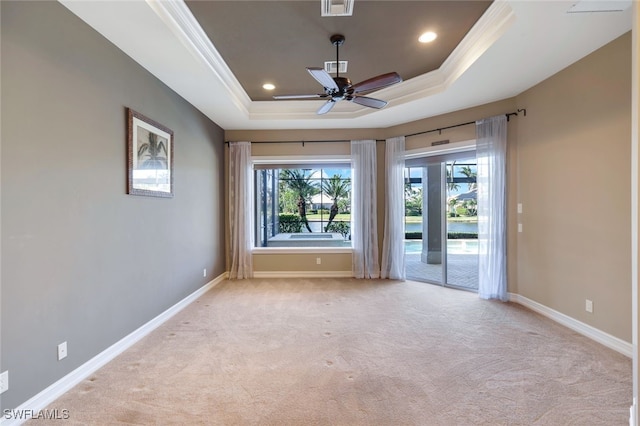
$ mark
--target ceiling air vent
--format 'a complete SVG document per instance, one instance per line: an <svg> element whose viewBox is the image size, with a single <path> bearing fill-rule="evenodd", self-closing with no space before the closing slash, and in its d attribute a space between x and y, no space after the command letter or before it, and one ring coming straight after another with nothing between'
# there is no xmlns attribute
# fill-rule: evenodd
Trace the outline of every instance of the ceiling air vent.
<svg viewBox="0 0 640 426"><path fill-rule="evenodd" d="M321 16L351 16L353 12L354 0L321 0Z"/></svg>
<svg viewBox="0 0 640 426"><path fill-rule="evenodd" d="M332 74L336 74L336 61L325 61L324 64L324 68L326 72ZM339 61L339 67L338 71L342 74L347 72L347 69L348 61Z"/></svg>
<svg viewBox="0 0 640 426"><path fill-rule="evenodd" d="M631 6L632 2L631 0L581 0L572 5L572 7L566 13L583 13L606 12L620 12L625 10Z"/></svg>

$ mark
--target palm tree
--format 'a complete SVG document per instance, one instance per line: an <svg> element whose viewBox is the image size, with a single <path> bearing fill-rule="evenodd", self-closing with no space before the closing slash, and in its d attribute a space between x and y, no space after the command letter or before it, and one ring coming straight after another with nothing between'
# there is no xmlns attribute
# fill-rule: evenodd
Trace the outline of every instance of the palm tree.
<svg viewBox="0 0 640 426"><path fill-rule="evenodd" d="M339 211L338 202L340 198L346 198L349 194L350 185L348 181L344 179L339 175L333 175L333 177L322 181L322 191L334 201L331 207L329 219L325 228L325 232L328 232L329 225L330 225Z"/></svg>
<svg viewBox="0 0 640 426"><path fill-rule="evenodd" d="M158 141L158 136L149 131L148 142L140 145L137 153L139 162L143 155L147 158L140 164L140 168L147 169L164 169L168 168L167 157L167 151L166 146L163 141Z"/></svg>
<svg viewBox="0 0 640 426"><path fill-rule="evenodd" d="M457 205L459 201L455 197L451 197L448 201L449 209L449 216L452 217L456 217L458 216L457 211Z"/></svg>
<svg viewBox="0 0 640 426"><path fill-rule="evenodd" d="M459 184L454 182L453 177L453 170L455 166L455 160L454 162L450 164L452 169L446 168L446 175L447 187L449 191L457 191L459 188Z"/></svg>
<svg viewBox="0 0 640 426"><path fill-rule="evenodd" d="M477 177L477 173L472 171L470 166L463 166L459 172L468 178L475 178ZM469 182L468 185L468 190L470 191L476 188L476 182Z"/></svg>
<svg viewBox="0 0 640 426"><path fill-rule="evenodd" d="M311 181L311 175L308 175L306 171L301 169L284 169L282 172L281 177L286 183L286 185L298 195L297 207L299 215L305 226L309 232L312 232L306 216L306 205L309 198L318 193L318 189L315 182Z"/></svg>
<svg viewBox="0 0 640 426"><path fill-rule="evenodd" d="M406 216L422 216L423 197L423 193L422 188L418 187L414 188L410 191L408 196L405 196L405 206Z"/></svg>
<svg viewBox="0 0 640 426"><path fill-rule="evenodd" d="M467 211L467 216L477 216L477 201L474 199L469 199L464 201L463 205Z"/></svg>

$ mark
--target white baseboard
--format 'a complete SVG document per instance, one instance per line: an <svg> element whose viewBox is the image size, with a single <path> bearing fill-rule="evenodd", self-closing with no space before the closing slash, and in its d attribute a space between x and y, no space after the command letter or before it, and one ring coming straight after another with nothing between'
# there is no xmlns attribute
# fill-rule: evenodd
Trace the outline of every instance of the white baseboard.
<svg viewBox="0 0 640 426"><path fill-rule="evenodd" d="M16 413L37 413L44 409L58 398L139 341L219 283L228 277L229 273L225 272L174 305L88 361L16 408L9 411ZM0 421L0 425L5 426L20 425L29 419L7 418L4 412L3 417Z"/></svg>
<svg viewBox="0 0 640 426"><path fill-rule="evenodd" d="M37 413L44 409L62 395L136 343L219 283L228 278L229 273L225 272L128 335L22 404L11 411ZM630 358L634 355L632 344L602 331L518 294L510 293L509 300L522 305L612 349ZM352 271L254 271L254 278L352 278ZM27 419L9 419L4 417L0 419L0 426L11 426L23 424ZM632 416L636 406L632 406Z"/></svg>
<svg viewBox="0 0 640 426"><path fill-rule="evenodd" d="M254 278L351 278L353 275L352 271L253 271Z"/></svg>
<svg viewBox="0 0 640 426"><path fill-rule="evenodd" d="M522 305L565 326L622 354L630 358L633 358L633 345L630 343L609 334L566 315L525 297L514 293L509 293L509 300Z"/></svg>

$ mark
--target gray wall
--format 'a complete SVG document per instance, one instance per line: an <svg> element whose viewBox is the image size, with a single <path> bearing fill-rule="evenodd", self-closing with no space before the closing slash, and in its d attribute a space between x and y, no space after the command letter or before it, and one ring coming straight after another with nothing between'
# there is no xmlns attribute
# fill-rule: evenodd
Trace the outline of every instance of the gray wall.
<svg viewBox="0 0 640 426"><path fill-rule="evenodd" d="M2 409L14 408L219 275L224 272L223 131L212 122L57 2L1 2L2 93L1 168L1 348L0 371L9 370L10 389L1 396ZM174 198L166 199L126 195L126 106L167 126L175 132ZM68 358L57 361L57 344L68 341Z"/></svg>

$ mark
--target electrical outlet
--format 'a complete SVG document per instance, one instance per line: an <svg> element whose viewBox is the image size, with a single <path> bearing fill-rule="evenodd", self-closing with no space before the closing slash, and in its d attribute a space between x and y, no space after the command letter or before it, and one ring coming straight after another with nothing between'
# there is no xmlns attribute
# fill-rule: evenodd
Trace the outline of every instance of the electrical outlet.
<svg viewBox="0 0 640 426"><path fill-rule="evenodd" d="M9 383L8 370L3 372L0 375L0 394L8 390L9 388Z"/></svg>
<svg viewBox="0 0 640 426"><path fill-rule="evenodd" d="M317 265L321 265L321 258L319 257L316 258L316 263Z"/></svg>
<svg viewBox="0 0 640 426"><path fill-rule="evenodd" d="M67 357L67 343L66 341L58 345L58 359L59 361Z"/></svg>
<svg viewBox="0 0 640 426"><path fill-rule="evenodd" d="M519 233L523 232L523 230L522 223L518 223L518 231Z"/></svg>
<svg viewBox="0 0 640 426"><path fill-rule="evenodd" d="M593 311L593 301L586 299L585 308L586 311L590 313L594 312Z"/></svg>
<svg viewBox="0 0 640 426"><path fill-rule="evenodd" d="M206 273L206 269L207 268L203 269L203 277L206 277L207 271Z"/></svg>
<svg viewBox="0 0 640 426"><path fill-rule="evenodd" d="M522 207L522 203L518 203L517 206L517 213L521 214L523 211Z"/></svg>

